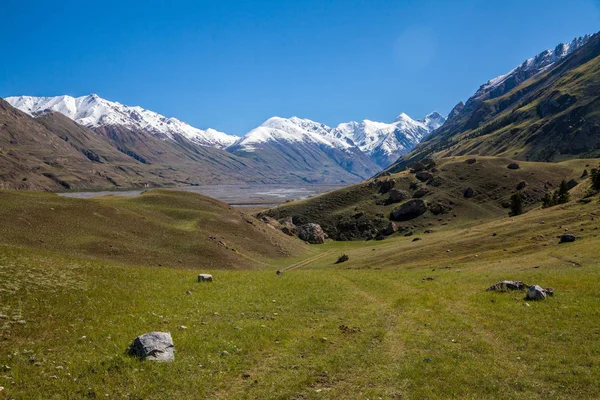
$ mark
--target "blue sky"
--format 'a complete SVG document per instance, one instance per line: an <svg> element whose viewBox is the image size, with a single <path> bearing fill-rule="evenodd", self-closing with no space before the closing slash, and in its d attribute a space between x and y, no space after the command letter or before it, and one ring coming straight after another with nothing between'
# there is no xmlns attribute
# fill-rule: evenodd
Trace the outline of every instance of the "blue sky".
<svg viewBox="0 0 600 400"><path fill-rule="evenodd" d="M464 1L305 0L126 1L76 2L3 0L0 35L3 39L0 63L0 96L22 95L51 96L65 94L76 96L96 93L105 98L130 105L138 105L169 116L174 116L200 128L212 128L234 134L242 134L274 115L289 117L295 115L334 125L344 121L366 119L389 121L402 111L418 119L434 109L446 114L458 101L466 99L485 81L508 71L527 58L574 37L600 30L600 0L494 0Z"/></svg>

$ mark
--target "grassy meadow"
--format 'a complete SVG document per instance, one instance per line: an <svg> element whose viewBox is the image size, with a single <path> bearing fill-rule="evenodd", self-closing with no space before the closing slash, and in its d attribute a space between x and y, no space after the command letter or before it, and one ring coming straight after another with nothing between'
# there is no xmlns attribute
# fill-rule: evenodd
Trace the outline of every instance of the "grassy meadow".
<svg viewBox="0 0 600 400"><path fill-rule="evenodd" d="M0 192L0 361L0 398L13 399L204 399L445 399L449 398L554 399L600 399L600 211L597 195L588 205L575 202L546 209L536 209L515 218L501 216L459 225L439 225L432 234L416 228L414 237L395 236L384 241L333 242L309 247L264 225L203 197L179 192L151 191L136 199L75 200L34 193ZM124 354L134 337L152 331L170 331L176 344L174 363L143 362ZM524 301L524 292L488 293L485 288L504 278L555 288L555 295L542 302ZM575 243L558 244L558 236L567 231L579 237ZM199 272L213 273L213 283L196 283ZM349 262L334 264L341 253L349 254ZM228 246L212 243L217 234ZM59 215L47 223L50 208ZM276 269L286 269L283 275L275 275Z"/></svg>

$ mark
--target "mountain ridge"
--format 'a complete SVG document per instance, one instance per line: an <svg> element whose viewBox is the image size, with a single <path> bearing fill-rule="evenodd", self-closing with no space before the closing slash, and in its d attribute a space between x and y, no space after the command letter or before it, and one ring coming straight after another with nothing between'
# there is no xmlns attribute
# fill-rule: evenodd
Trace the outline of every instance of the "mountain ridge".
<svg viewBox="0 0 600 400"><path fill-rule="evenodd" d="M346 122L332 128L322 123L299 117L286 118L275 116L270 118L241 137L231 135L209 128L204 130L196 128L175 118L165 116L138 106L129 106L104 99L94 93L86 96L74 97L65 95L52 97L12 96L5 99L13 106L34 117L49 112L59 112L78 123L102 134L116 136L123 135L125 130L135 132L146 131L165 141L185 142L185 138L200 146L219 148L232 153L249 152L253 151L252 143L258 144L279 139L284 144L311 140L330 147L330 151L348 151L349 146L355 146L370 157L379 168L385 168L401 155L410 150L424 137L442 124L445 118L436 112L431 113L421 120L415 120L402 112L392 123L377 122L368 120ZM269 124L279 124L279 135L269 137L265 130ZM285 128L281 129L287 122L301 129L284 134ZM369 143L361 142L360 135L369 137ZM346 127L353 125L354 129L350 130ZM350 151L354 157L357 151ZM263 139L259 137L262 131Z"/></svg>

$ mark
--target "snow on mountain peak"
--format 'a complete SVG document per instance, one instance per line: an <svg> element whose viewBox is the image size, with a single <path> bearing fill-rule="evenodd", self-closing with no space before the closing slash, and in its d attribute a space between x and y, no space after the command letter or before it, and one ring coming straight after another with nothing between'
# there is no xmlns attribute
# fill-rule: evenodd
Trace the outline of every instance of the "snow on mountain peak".
<svg viewBox="0 0 600 400"><path fill-rule="evenodd" d="M285 142L289 143L298 142L310 142L338 148L344 150L352 146L329 135L331 128L324 124L307 119L295 117L288 118L272 117L264 122L258 127L250 131L240 139L232 146L250 152L255 150L261 143L270 142Z"/></svg>
<svg viewBox="0 0 600 400"><path fill-rule="evenodd" d="M426 116L424 120L418 121L413 119L405 113L400 113L393 123L387 123L364 120L360 122L353 121L341 124L332 130L331 135L352 144L356 145L359 149L372 157L376 163L383 167L387 166L401 155L409 151L427 135L445 122L445 118L438 113L434 112Z"/></svg>
<svg viewBox="0 0 600 400"><path fill-rule="evenodd" d="M43 112L53 111L61 113L80 124L90 128L96 128L100 126L111 126L115 125L144 130L173 141L178 134L200 145L219 148L223 148L233 143L238 137L226 134L213 129L201 130L175 118L169 118L138 106L127 106L117 102L108 101L95 94L75 98L70 96L42 97L23 96L6 98L5 100L18 109L33 116Z"/></svg>
<svg viewBox="0 0 600 400"><path fill-rule="evenodd" d="M475 95L477 97L498 87L515 75L527 75L531 76L548 69L553 65L586 44L592 35L585 35L585 36L573 39L570 43L562 43L558 45L552 50L545 50L534 57L530 58L512 70L505 74L492 79L482 85Z"/></svg>

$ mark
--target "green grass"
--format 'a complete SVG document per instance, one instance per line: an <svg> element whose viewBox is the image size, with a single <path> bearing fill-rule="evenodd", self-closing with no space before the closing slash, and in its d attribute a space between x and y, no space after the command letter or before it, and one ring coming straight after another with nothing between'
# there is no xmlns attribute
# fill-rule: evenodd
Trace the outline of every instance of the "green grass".
<svg viewBox="0 0 600 400"><path fill-rule="evenodd" d="M1 397L20 399L132 398L137 399L198 398L247 399L464 398L541 399L600 398L600 330L597 323L600 316L600 251L598 198L588 205L576 203L532 211L516 218L500 217L469 226L449 228L429 234L417 233L421 241L400 237L380 242L330 242L285 258L262 256L265 263L243 270L199 268L167 268L81 251L72 255L26 243L0 244L0 375ZM176 350L175 362L167 364L143 362L125 355L126 346L138 335L155 330L172 332ZM501 279L515 279L555 288L556 296L524 306L523 293L488 293L484 289ZM575 243L559 245L557 237L567 229L579 237ZM215 282L196 283L196 273L212 272ZM303 266L278 276L273 271L304 261ZM344 252L350 256L349 261L335 266L335 259ZM115 199L84 203L91 207L101 207ZM163 210L156 218L166 213L177 221L188 217ZM355 332L340 331L340 325L359 329Z"/></svg>

